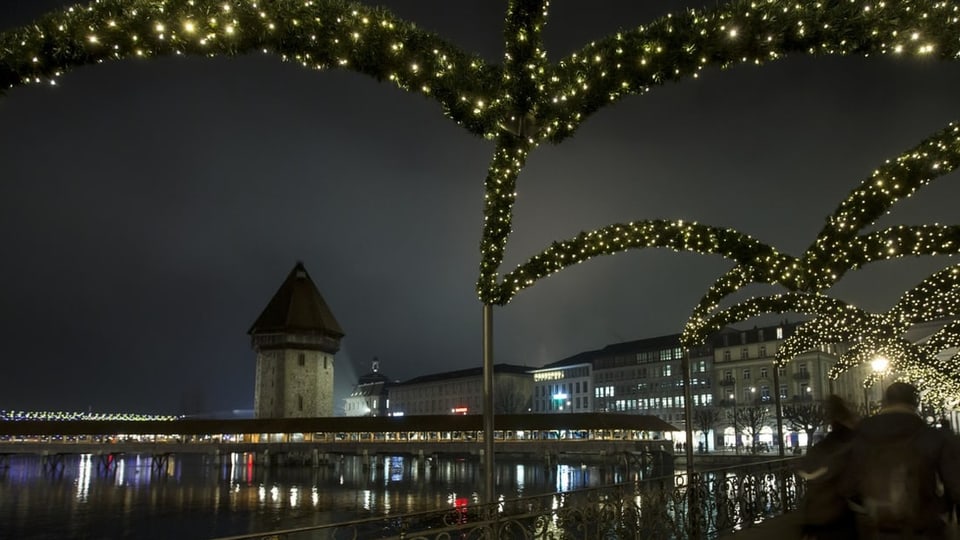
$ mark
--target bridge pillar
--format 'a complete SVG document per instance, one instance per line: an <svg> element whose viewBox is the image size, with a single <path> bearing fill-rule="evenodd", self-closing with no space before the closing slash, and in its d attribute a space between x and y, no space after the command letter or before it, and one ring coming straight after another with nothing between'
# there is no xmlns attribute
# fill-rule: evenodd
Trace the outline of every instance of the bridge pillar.
<svg viewBox="0 0 960 540"><path fill-rule="evenodd" d="M312 468L319 468L321 461L321 456L318 448L315 447L311 449L310 460L311 458L311 464ZM325 453L324 455L324 461L325 459Z"/></svg>
<svg viewBox="0 0 960 540"><path fill-rule="evenodd" d="M371 468L371 463L368 449L363 449L361 453L361 462L362 470L367 471Z"/></svg>

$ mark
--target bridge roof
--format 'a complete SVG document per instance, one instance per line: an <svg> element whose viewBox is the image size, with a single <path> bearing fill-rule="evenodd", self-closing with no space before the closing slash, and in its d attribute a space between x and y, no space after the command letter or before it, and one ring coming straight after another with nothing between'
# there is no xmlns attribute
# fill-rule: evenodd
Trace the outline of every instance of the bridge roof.
<svg viewBox="0 0 960 540"><path fill-rule="evenodd" d="M316 432L337 433L423 431L483 431L483 415L413 415L401 417L338 417L226 420L206 419L188 419L168 421L0 421L0 435L100 435L123 434L169 434L192 435L219 434L294 433L312 433ZM628 414L594 413L570 413L566 414L524 414L495 416L495 430L587 430L620 429L659 432L680 430L655 416Z"/></svg>
<svg viewBox="0 0 960 540"><path fill-rule="evenodd" d="M322 296L307 272L302 262L298 261L266 307L250 328L247 334L302 332L326 334L341 338L344 333Z"/></svg>

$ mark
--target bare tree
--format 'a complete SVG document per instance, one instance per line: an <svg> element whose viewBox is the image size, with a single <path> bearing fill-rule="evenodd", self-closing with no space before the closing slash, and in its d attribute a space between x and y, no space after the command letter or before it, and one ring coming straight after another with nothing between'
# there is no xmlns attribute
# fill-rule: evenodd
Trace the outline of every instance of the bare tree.
<svg viewBox="0 0 960 540"><path fill-rule="evenodd" d="M532 396L528 388L526 392L523 386L510 379L505 378L501 378L496 380L494 392L494 410L495 414L520 414L528 412L532 404Z"/></svg>
<svg viewBox="0 0 960 540"><path fill-rule="evenodd" d="M751 446L755 451L757 446L759 433L770 417L770 412L768 408L764 406L748 406L727 410L728 418L735 423L736 430L747 430L749 434L751 442ZM736 437L739 439L739 432Z"/></svg>
<svg viewBox="0 0 960 540"><path fill-rule="evenodd" d="M782 410L783 418L788 421L790 428L796 431L804 431L807 435L808 447L812 446L813 442L813 433L825 423L826 418L824 409L821 402L808 402L791 405L785 405Z"/></svg>
<svg viewBox="0 0 960 540"><path fill-rule="evenodd" d="M703 447L705 451L709 447L708 438L708 432L716 427L719 421L721 413L720 409L712 406L702 406L694 409L693 416L693 424L703 433Z"/></svg>

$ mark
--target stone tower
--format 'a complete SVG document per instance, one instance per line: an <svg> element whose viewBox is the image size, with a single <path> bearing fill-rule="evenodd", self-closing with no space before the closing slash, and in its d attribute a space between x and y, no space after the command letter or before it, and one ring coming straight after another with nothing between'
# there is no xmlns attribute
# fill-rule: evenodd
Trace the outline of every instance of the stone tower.
<svg viewBox="0 0 960 540"><path fill-rule="evenodd" d="M254 408L256 418L311 417L333 416L334 370L334 355L338 350L344 333L302 263L298 262L248 332L256 355L255 401Z"/></svg>

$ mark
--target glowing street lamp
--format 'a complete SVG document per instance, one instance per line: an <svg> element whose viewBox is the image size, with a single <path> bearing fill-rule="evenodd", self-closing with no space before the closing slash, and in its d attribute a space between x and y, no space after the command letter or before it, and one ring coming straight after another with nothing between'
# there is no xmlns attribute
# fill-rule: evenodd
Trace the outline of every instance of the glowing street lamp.
<svg viewBox="0 0 960 540"><path fill-rule="evenodd" d="M889 367L889 359L879 356L869 362L874 373L879 374L880 380L880 389L881 399L884 389L884 376Z"/></svg>
<svg viewBox="0 0 960 540"><path fill-rule="evenodd" d="M879 356L870 361L872 369L875 373L880 373L881 375L886 372L889 367L889 361L886 357Z"/></svg>

